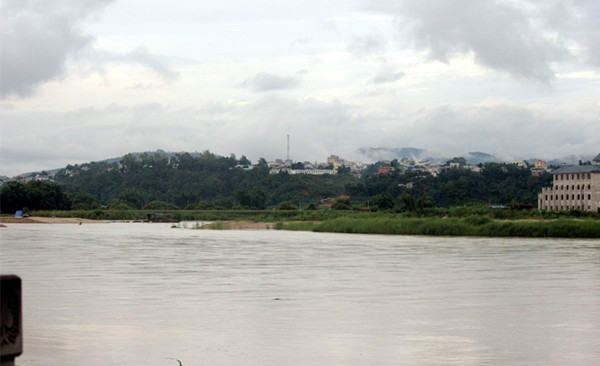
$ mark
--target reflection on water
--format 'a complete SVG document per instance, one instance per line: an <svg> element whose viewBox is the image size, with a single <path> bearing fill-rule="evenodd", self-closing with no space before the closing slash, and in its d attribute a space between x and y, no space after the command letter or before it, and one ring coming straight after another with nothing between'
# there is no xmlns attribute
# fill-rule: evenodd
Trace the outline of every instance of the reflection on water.
<svg viewBox="0 0 600 366"><path fill-rule="evenodd" d="M176 357L186 366L205 365L600 365L600 242L587 240L538 240L345 235L267 231L214 231L173 229L167 224L20 225L1 228L0 267L2 273L16 273L23 279L24 303L24 355L17 359L17 365L177 365Z"/></svg>

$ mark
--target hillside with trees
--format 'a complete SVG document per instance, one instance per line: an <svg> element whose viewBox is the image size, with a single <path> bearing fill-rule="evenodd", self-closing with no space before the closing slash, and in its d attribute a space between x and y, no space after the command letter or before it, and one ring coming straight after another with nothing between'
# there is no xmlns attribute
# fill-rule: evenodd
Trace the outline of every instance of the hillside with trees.
<svg viewBox="0 0 600 366"><path fill-rule="evenodd" d="M537 176L532 175L530 169L512 164L489 163L481 164L479 171L455 167L442 169L436 176L424 171L409 169L394 169L384 174L378 173L379 162L367 167L361 177L352 176L343 166L336 174L314 175L290 174L285 171L272 175L266 161L262 158L254 165L244 156L238 159L233 154L227 158L210 152L169 154L159 151L154 153L127 154L118 161L93 162L79 165L69 165L54 175L54 182L9 183L4 185L0 193L2 213L12 213L25 207L30 210L71 209L145 209L152 210L185 209L197 210L208 209L313 209L324 207L335 209L358 209L406 211L423 209L429 207L447 207L472 203L501 204L535 204L540 187L550 185L551 175L547 173Z"/></svg>

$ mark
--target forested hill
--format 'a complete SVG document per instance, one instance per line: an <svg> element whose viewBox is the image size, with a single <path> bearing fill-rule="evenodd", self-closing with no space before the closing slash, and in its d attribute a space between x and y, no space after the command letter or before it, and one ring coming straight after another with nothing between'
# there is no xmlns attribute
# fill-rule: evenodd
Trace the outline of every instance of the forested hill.
<svg viewBox="0 0 600 366"><path fill-rule="evenodd" d="M2 212L14 213L15 209L92 209L97 208L196 209L245 208L258 209L277 208L281 209L330 207L340 209L356 209L366 206L376 209L406 210L421 207L461 205L474 202L496 204L524 203L535 204L540 187L550 185L551 175L532 176L530 169L512 164L489 163L482 165L480 173L462 168L442 169L437 176L421 171L397 169L385 174L377 174L378 163L368 167L361 178L354 177L343 168L338 170L339 174L313 175L292 175L286 172L271 174L264 158L254 165L243 156L239 160L235 156L225 157L206 152L192 155L188 153L166 154L162 152L125 155L119 162L109 161L67 166L55 175L55 183L31 182L25 184L13 182L3 185L1 193Z"/></svg>

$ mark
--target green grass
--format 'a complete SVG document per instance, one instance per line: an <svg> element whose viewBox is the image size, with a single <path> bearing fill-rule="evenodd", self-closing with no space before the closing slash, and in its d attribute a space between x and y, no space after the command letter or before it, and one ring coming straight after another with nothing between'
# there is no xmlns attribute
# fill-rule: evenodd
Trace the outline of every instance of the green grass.
<svg viewBox="0 0 600 366"><path fill-rule="evenodd" d="M368 218L364 219L348 218L339 218L328 220L316 225L313 230L319 232L353 233L368 234L421 235L446 236L476 236L499 237L550 237L573 238L600 238L600 220L582 219L532 220L496 220L485 217L476 217L470 216L465 218L448 217L412 218Z"/></svg>

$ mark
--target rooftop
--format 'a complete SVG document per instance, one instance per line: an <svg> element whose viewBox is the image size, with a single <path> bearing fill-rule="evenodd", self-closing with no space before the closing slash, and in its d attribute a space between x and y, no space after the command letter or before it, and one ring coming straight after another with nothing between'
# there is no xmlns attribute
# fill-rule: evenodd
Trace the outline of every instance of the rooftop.
<svg viewBox="0 0 600 366"><path fill-rule="evenodd" d="M571 165L573 166L568 166L560 168L556 170L552 171L552 174L559 174L582 173L586 173L599 172L600 174L600 165Z"/></svg>

